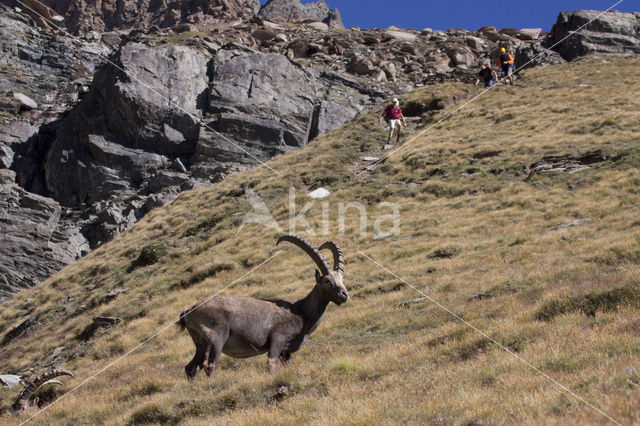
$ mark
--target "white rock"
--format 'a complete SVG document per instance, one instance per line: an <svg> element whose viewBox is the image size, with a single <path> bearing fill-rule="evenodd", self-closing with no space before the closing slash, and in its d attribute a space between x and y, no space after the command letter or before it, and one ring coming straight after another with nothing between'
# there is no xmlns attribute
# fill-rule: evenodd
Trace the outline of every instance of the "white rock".
<svg viewBox="0 0 640 426"><path fill-rule="evenodd" d="M101 38L101 34L95 31L88 31L84 36L84 38L88 41L100 41L102 37Z"/></svg>
<svg viewBox="0 0 640 426"><path fill-rule="evenodd" d="M329 26L326 24L322 22L312 22L308 24L306 24L310 27L316 29L316 30L325 32L329 31Z"/></svg>
<svg viewBox="0 0 640 426"><path fill-rule="evenodd" d="M392 232L386 232L377 235L373 237L373 240L376 241L382 240L388 238L393 235Z"/></svg>
<svg viewBox="0 0 640 426"><path fill-rule="evenodd" d="M558 230L571 227L575 227L580 226L590 221L589 217L584 219L581 219L572 221L570 222L557 225L557 226L553 229Z"/></svg>
<svg viewBox="0 0 640 426"><path fill-rule="evenodd" d="M534 40L538 39L541 32L542 32L542 28L524 28L519 31L521 35L529 39Z"/></svg>
<svg viewBox="0 0 640 426"><path fill-rule="evenodd" d="M268 21L263 21L263 26L268 29L276 31L280 31L284 30L284 27L276 23L275 23Z"/></svg>
<svg viewBox="0 0 640 426"><path fill-rule="evenodd" d="M363 161L370 162L374 162L379 160L379 158L377 157L371 157L367 156L365 157L361 157L362 162Z"/></svg>
<svg viewBox="0 0 640 426"><path fill-rule="evenodd" d="M164 127L164 133L168 140L176 144L180 144L186 140L183 134L179 131L171 127L167 124L165 122Z"/></svg>
<svg viewBox="0 0 640 426"><path fill-rule="evenodd" d="M38 105L34 100L20 92L14 92L13 94L13 98L21 102L22 106L26 108L27 109L35 109L39 106Z"/></svg>
<svg viewBox="0 0 640 426"><path fill-rule="evenodd" d="M417 36L418 35L403 31L391 30L386 30L385 34L397 40L412 42L416 40L417 38Z"/></svg>
<svg viewBox="0 0 640 426"><path fill-rule="evenodd" d="M9 374L5 374L7 375L0 375L0 383L2 386L11 387L15 386L20 384L21 380L20 376Z"/></svg>
<svg viewBox="0 0 640 426"><path fill-rule="evenodd" d="M321 187L309 193L308 196L314 199L320 199L328 197L330 194L330 192L324 188Z"/></svg>

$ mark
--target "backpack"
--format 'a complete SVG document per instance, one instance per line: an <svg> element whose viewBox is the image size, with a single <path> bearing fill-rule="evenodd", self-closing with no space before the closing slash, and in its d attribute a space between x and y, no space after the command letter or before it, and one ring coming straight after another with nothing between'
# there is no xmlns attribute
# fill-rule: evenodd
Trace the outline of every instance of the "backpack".
<svg viewBox="0 0 640 426"><path fill-rule="evenodd" d="M503 55L502 53L500 60L500 64L503 65L513 64L514 62L514 57L510 54L512 53L504 53Z"/></svg>
<svg viewBox="0 0 640 426"><path fill-rule="evenodd" d="M385 112L385 120L388 122L392 119L399 119L399 112L401 111L400 108L394 105L388 105L385 109L384 114ZM393 113L395 109L398 113L398 117L394 118L394 114Z"/></svg>

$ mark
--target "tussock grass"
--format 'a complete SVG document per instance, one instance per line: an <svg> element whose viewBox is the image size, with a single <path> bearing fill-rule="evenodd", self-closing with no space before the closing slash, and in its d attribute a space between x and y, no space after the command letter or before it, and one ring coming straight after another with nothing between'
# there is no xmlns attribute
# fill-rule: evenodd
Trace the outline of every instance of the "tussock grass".
<svg viewBox="0 0 640 426"><path fill-rule="evenodd" d="M353 297L345 306L330 305L325 319L287 367L280 367L273 377L265 373L265 357L238 360L222 357L215 381L201 376L189 383L182 369L194 354L190 336L171 327L38 417L48 424L154 423L347 424L393 423L428 424L596 424L604 418L397 279L369 262L358 249L385 265L408 282L625 425L640 419L640 327L637 285L640 280L638 187L640 183L639 58L591 58L562 65L525 70L516 87L497 87L391 156L375 172L362 174L361 156L378 152L386 138L383 130L371 130L377 114L364 114L300 150L275 158L269 165L284 175L283 179L262 168L235 175L210 188L183 193L171 204L152 211L130 230L35 288L24 292L0 308L0 371L10 373L55 362L76 373L75 385L176 319L184 309L215 293L281 249L285 252L224 292L259 297L283 296L293 299L305 296L313 284L313 266L305 255L291 246L273 247L280 232L251 223L239 229L245 214L253 210L243 197L247 186L261 197L282 229L288 228L290 187L298 210L311 201L305 194L321 185L329 188L329 237L341 243L346 255L346 283ZM576 155L600 149L607 159L575 174L537 174L525 182L530 166L547 156ZM448 84L422 88L402 99L419 107L440 99L468 96L469 86ZM374 242L373 220L390 212L383 202L399 205L400 235ZM322 243L323 204L315 202L304 216L316 234L296 229L315 243ZM124 321L81 342L77 336L97 316L116 316ZM369 219L362 235L357 209L349 210L339 236L338 204L354 201L366 206ZM142 248L157 245L167 248L163 256L130 271ZM444 104L444 110L426 110L413 119L421 131L451 110ZM3 402L15 398L16 390L0 389ZM557 225L587 218L580 226L556 229ZM26 420L29 413L16 417L2 416L1 422ZM104 298L118 288L128 290L114 298ZM284 396L276 394L281 385L290 389Z"/></svg>

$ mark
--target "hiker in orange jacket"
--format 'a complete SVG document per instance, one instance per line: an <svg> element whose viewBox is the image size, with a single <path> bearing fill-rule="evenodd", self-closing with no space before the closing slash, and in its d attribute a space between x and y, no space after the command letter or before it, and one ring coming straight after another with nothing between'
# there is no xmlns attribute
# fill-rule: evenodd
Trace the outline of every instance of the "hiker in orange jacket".
<svg viewBox="0 0 640 426"><path fill-rule="evenodd" d="M513 75L514 63L515 61L513 55L507 51L505 47L500 48L501 55L499 61L505 78L509 81L511 85L514 85L514 79Z"/></svg>
<svg viewBox="0 0 640 426"><path fill-rule="evenodd" d="M407 126L406 121L403 115L402 111L399 106L399 102L397 98L393 98L392 103L387 106L384 111L380 117L380 123L384 120L390 124L390 131L388 139L387 144L391 144L395 128L397 127L397 143L400 143L401 139L401 135L402 125Z"/></svg>

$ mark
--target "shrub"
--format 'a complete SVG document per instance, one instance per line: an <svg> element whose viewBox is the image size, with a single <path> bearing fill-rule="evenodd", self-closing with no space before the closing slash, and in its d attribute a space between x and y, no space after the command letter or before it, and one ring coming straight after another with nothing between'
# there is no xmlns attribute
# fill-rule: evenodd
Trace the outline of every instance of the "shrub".
<svg viewBox="0 0 640 426"><path fill-rule="evenodd" d="M221 214L217 214L206 219L191 227L187 228L183 234L183 237L190 237L200 233L208 231L216 226L226 215ZM243 190L240 195L244 194Z"/></svg>
<svg viewBox="0 0 640 426"><path fill-rule="evenodd" d="M143 248L139 256L132 262L127 271L130 272L139 267L143 267L157 263L159 259L166 255L167 250L165 246L157 244L159 245L150 245L143 247Z"/></svg>
<svg viewBox="0 0 640 426"><path fill-rule="evenodd" d="M558 316L566 313L580 311L587 315L594 316L598 310L605 311L617 310L618 306L623 305L629 305L640 306L640 287L637 285L627 285L627 286L616 288L609 290L602 290L596 291L582 295L568 297L561 299L552 299L543 304L534 315L536 320L543 321L549 321Z"/></svg>
<svg viewBox="0 0 640 426"><path fill-rule="evenodd" d="M156 423L163 424L177 424L180 420L168 413L162 408L155 404L149 404L135 411L130 418L129 425L133 425L152 424Z"/></svg>

